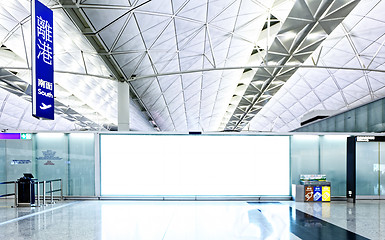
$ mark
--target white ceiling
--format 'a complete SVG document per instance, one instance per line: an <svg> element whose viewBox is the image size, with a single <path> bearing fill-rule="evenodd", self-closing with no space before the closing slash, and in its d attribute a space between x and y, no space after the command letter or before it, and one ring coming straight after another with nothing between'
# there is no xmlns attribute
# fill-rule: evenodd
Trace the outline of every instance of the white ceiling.
<svg viewBox="0 0 385 240"><path fill-rule="evenodd" d="M333 110L344 111L375 100L385 96L385 84L384 80L385 62L385 34L383 30L385 26L385 18L383 13L385 6L385 1L370 0L372 1L361 1L344 20L328 37L303 65L313 65L312 59L318 60L318 65L326 68L300 68L271 100L265 106L246 128L262 131L289 131L299 127L301 118L306 113L317 110Z"/></svg>
<svg viewBox="0 0 385 240"><path fill-rule="evenodd" d="M378 0L359 1L347 0L325 0L321 2L314 0L209 0L205 1L191 0L115 0L41 1L54 10L54 47L56 114L54 121L42 121L31 117L29 90L30 82L30 0L6 0L0 6L0 69L4 70L0 80L0 123L0 128L20 130L53 130L100 129L117 124L117 79L128 81L133 92L130 108L130 122L132 130L153 131L155 126L161 130L182 132L195 131L244 130L257 131L289 131L300 126L300 118L311 110L343 110L384 97L383 66L385 54L383 47L385 40L383 28L385 4ZM302 38L295 50L277 50L277 42L293 45ZM260 78L264 69L270 73L270 82ZM267 86L264 92L258 84ZM71 11L77 14L78 19L74 19ZM91 37L98 43L90 42Z"/></svg>

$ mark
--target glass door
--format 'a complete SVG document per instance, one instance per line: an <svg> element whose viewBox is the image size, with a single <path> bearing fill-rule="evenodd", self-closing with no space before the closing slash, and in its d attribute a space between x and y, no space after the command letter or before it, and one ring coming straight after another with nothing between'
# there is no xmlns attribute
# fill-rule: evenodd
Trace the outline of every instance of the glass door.
<svg viewBox="0 0 385 240"><path fill-rule="evenodd" d="M379 155L380 161L378 170L379 182L379 194L381 199L385 199L385 142L380 142L379 145L379 150L380 154Z"/></svg>
<svg viewBox="0 0 385 240"><path fill-rule="evenodd" d="M356 153L357 193L357 199L376 199L385 198L385 142L356 142Z"/></svg>

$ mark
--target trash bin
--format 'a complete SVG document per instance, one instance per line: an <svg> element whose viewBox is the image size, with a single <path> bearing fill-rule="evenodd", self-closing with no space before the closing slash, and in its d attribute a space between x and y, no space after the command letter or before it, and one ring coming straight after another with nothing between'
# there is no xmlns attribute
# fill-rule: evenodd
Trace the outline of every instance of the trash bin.
<svg viewBox="0 0 385 240"><path fill-rule="evenodd" d="M23 206L30 206L35 203L35 197L34 184L33 175L29 173L24 173L24 176L19 179L18 180L18 205Z"/></svg>

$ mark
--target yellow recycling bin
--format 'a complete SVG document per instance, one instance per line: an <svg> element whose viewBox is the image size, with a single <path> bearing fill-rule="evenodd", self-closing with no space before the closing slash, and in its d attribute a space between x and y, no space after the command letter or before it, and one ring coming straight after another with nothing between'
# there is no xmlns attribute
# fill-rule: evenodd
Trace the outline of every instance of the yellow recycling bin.
<svg viewBox="0 0 385 240"><path fill-rule="evenodd" d="M322 186L322 200L323 202L328 201L330 201L330 186Z"/></svg>

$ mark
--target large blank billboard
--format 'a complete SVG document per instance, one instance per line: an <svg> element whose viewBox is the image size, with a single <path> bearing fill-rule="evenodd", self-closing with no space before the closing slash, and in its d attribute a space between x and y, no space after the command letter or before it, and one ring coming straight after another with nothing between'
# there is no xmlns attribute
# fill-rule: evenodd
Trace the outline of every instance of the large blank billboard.
<svg viewBox="0 0 385 240"><path fill-rule="evenodd" d="M170 196L213 195L217 196L226 195L245 195L249 196L262 195L289 195L289 136L283 136L217 135L100 135L101 167L101 196Z"/></svg>

